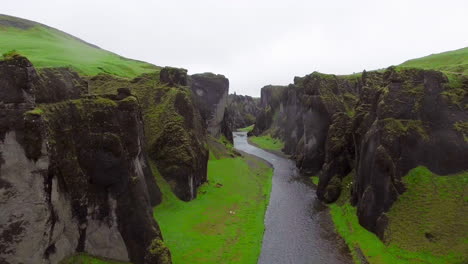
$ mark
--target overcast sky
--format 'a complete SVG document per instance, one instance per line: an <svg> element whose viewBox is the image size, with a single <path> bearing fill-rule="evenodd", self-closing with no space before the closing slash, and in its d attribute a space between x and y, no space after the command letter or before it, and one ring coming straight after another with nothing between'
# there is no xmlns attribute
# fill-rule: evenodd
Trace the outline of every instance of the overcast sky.
<svg viewBox="0 0 468 264"><path fill-rule="evenodd" d="M324 0L319 1L305 0L164 0L81 0L77 1L61 0L1 0L0 13L27 18L59 29L123 56L146 61L161 66L173 66L187 68L190 74L209 71L223 74L230 79L230 92L259 96L261 87L270 84L290 84L295 76L301 76L316 71L327 73L345 74L381 68L402 63L409 59L468 46L468 0L396 0L386 1L344 0L340 1Z"/></svg>

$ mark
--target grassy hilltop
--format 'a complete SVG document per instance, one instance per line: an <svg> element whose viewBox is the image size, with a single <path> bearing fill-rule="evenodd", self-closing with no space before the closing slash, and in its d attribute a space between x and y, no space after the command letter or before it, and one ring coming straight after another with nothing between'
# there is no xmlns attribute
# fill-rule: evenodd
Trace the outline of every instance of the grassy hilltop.
<svg viewBox="0 0 468 264"><path fill-rule="evenodd" d="M0 54L4 54L13 50L27 57L37 68L50 67L69 67L75 70L82 75L87 76L91 76L100 73L105 73L125 77L135 77L143 73L152 72L160 68L156 66L148 63L126 58L100 48L61 31L36 22L0 14Z"/></svg>
<svg viewBox="0 0 468 264"><path fill-rule="evenodd" d="M437 70L450 73L457 73L465 75L468 75L468 47L436 54L433 54L420 58L409 60L401 64L400 66L405 67L421 68L424 69Z"/></svg>

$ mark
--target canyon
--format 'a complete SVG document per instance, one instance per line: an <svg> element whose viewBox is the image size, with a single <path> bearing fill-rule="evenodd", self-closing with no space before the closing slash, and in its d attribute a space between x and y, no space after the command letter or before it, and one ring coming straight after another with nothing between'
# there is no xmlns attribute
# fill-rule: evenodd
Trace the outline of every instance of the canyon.
<svg viewBox="0 0 468 264"><path fill-rule="evenodd" d="M268 85L262 88L260 98L228 93L231 85L227 76L213 73L188 74L187 68L162 67L121 57L53 28L31 21L0 14L0 50L3 54L0 66L0 264L33 263L146 263L388 263L465 263L468 259L466 241L468 230L467 200L468 194L468 76L463 64L434 66L429 61L450 56L468 58L468 48L409 61L398 66L348 75L325 74L317 72L294 78L290 85ZM36 50L29 48L37 40ZM74 49L83 52L77 58Z"/></svg>

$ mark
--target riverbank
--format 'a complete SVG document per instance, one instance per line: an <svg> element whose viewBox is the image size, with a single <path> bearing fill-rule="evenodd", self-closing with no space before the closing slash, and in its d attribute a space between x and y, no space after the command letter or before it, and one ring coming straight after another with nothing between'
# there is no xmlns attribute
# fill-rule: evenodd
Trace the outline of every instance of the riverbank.
<svg viewBox="0 0 468 264"><path fill-rule="evenodd" d="M161 204L154 208L154 217L158 222L162 231L165 243L171 251L173 263L177 264L192 263L256 263L260 252L264 228L264 217L271 188L272 168L265 162L251 155L246 155L235 157L219 156L211 153L208 165L208 182L199 189L197 198L189 202L180 201L170 190L169 184L160 176L155 167L153 167L158 184L161 188L163 195L163 200Z"/></svg>
<svg viewBox="0 0 468 264"><path fill-rule="evenodd" d="M291 263L323 263L338 264L353 263L346 245L340 237L335 233L331 219L327 209L317 198L312 183L298 173L294 161L256 147L247 142L247 132L234 132L234 138L235 148L266 160L274 166L273 184L265 220L265 233L263 238L262 249L258 263L262 264Z"/></svg>

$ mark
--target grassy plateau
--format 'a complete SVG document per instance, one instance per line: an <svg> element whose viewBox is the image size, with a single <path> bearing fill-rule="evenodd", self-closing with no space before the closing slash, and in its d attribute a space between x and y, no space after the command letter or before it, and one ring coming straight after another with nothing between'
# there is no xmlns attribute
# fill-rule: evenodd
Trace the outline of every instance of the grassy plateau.
<svg viewBox="0 0 468 264"><path fill-rule="evenodd" d="M435 54L430 55L420 58L409 60L399 66L407 67L418 68L433 70L438 70L450 73L458 73L468 75L468 47L466 47L461 49Z"/></svg>

